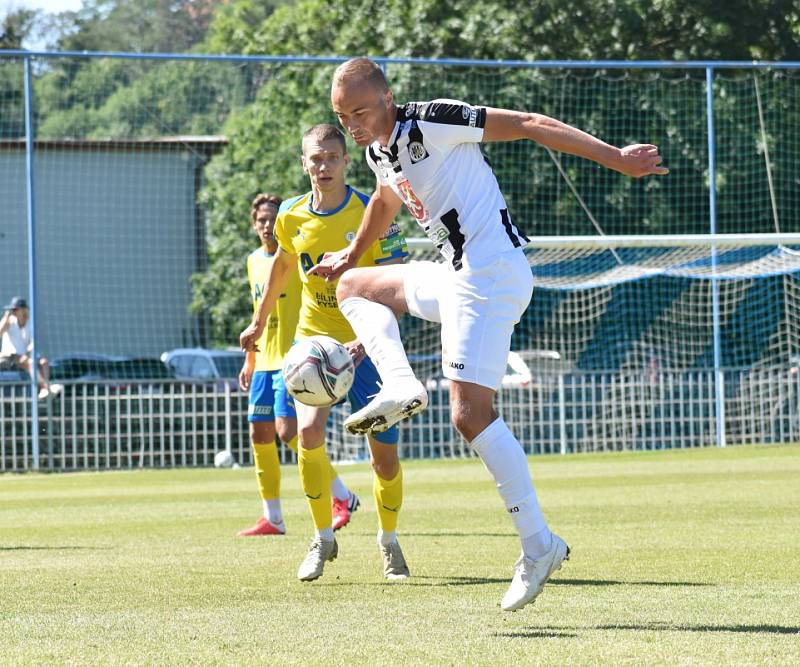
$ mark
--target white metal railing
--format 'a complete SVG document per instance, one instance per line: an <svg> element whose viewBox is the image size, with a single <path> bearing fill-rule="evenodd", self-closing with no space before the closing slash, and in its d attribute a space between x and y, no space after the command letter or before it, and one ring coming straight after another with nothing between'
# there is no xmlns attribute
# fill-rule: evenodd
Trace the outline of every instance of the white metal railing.
<svg viewBox="0 0 800 667"><path fill-rule="evenodd" d="M62 394L39 403L40 468L46 470L111 469L145 467L211 466L215 452L228 447L241 464L251 464L246 395L220 383L149 382L137 381L124 383L68 383ZM665 372L537 373L526 386L506 387L499 392L496 406L529 454L663 449L709 446L717 443L715 407L715 374L713 370ZM794 369L725 370L725 437L728 444L800 442L800 374ZM445 458L471 456L469 448L450 423L449 392L445 382L431 384L429 408L401 426L401 456L407 458ZM33 470L30 388L26 383L0 384L0 471ZM349 408L336 405L328 425L328 446L333 460L368 460L365 439L347 435L341 426ZM294 461L292 453L282 447L283 462Z"/></svg>

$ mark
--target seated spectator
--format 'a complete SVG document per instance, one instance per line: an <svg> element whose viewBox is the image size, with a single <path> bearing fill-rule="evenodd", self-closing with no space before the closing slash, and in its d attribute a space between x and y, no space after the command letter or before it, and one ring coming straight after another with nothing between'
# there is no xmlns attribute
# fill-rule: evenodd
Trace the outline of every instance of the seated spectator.
<svg viewBox="0 0 800 667"><path fill-rule="evenodd" d="M29 320L29 310L26 301L20 297L14 297L8 305L4 307L4 312L0 321L0 334L2 341L0 348L0 370L10 370L19 369L31 374L33 373L31 360L32 342L31 333L28 326ZM62 390L62 385L49 385L49 371L48 362L44 357L40 357L38 361L37 378L39 389L38 399L46 399L51 393L56 394Z"/></svg>

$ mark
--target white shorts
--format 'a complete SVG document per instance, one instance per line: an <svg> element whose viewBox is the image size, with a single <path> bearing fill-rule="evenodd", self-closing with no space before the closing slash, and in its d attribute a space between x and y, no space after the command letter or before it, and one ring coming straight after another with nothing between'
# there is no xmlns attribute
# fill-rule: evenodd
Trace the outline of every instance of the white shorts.
<svg viewBox="0 0 800 667"><path fill-rule="evenodd" d="M524 252L514 249L491 258L488 262L479 265L465 266L461 271L454 271L446 264L424 261L411 261L404 272L404 287L406 303L410 314L426 320L441 323L442 367L444 376L450 379L474 383L496 390L500 387L506 368L513 329L530 303L533 285L532 273Z"/></svg>

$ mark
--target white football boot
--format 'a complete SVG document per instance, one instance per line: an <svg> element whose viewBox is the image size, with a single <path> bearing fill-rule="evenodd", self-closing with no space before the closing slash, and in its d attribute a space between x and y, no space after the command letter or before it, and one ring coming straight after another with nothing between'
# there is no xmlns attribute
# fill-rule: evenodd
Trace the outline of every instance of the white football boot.
<svg viewBox="0 0 800 667"><path fill-rule="evenodd" d="M325 562L335 560L338 555L338 545L335 539L332 541L325 541L318 537L310 543L308 552L298 569L297 576L301 581L311 581L320 577L323 573Z"/></svg>
<svg viewBox="0 0 800 667"><path fill-rule="evenodd" d="M385 432L397 422L420 412L426 408L428 403L428 394L422 383L415 379L411 381L405 381L399 384L383 385L377 395L365 406L345 419L344 426L349 432L358 435L365 435Z"/></svg>
<svg viewBox="0 0 800 667"><path fill-rule="evenodd" d="M561 568L563 561L569 558L570 549L563 539L553 533L551 549L538 559L532 560L522 555L515 564L515 572L511 583L501 602L501 606L504 611L515 611L534 601L541 592L545 584L553 572Z"/></svg>
<svg viewBox="0 0 800 667"><path fill-rule="evenodd" d="M386 579L393 580L405 579L410 577L410 572L400 547L399 543L395 541L386 546L380 546L381 551L384 563L384 576Z"/></svg>

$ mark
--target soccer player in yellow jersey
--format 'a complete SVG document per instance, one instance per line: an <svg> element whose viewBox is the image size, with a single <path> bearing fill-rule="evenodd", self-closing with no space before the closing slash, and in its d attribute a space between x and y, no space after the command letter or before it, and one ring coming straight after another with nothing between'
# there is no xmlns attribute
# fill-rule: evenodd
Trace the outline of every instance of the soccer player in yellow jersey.
<svg viewBox="0 0 800 667"><path fill-rule="evenodd" d="M293 401L286 391L281 372L283 359L293 341L298 320L300 305L300 280L295 272L283 288L273 310L269 313L264 331L256 346L258 350L249 350L239 376L240 387L249 392L248 418L256 472L263 508L263 515L254 526L239 532L238 536L283 535L286 530L280 503L280 464L275 439L276 431L281 440L297 452L297 420ZM251 212L252 225L262 245L247 257L247 270L254 309L257 313L277 248L273 229L282 199L273 194L258 194L252 203ZM333 529L337 530L349 522L351 512L357 510L359 498L349 491L332 467L330 471L333 519Z"/></svg>
<svg viewBox="0 0 800 667"><path fill-rule="evenodd" d="M302 292L300 316L296 335L298 339L319 334L330 336L347 346L357 365L354 385L348 397L354 411L366 404L379 389L379 376L372 361L366 357L349 324L339 310L335 294L336 284L306 273L326 254L347 247L360 223L369 199L346 184L345 173L349 161L343 135L334 125L322 124L313 127L304 134L302 144L302 164L311 181L311 192L282 203L275 228L278 248L260 309L247 329L239 336L242 349L251 350L267 323L266 317L292 274L299 270ZM316 528L316 534L298 571L298 579L311 581L322 575L325 562L334 560L338 554L338 546L333 534L328 475L330 467L325 447L325 425L331 408L316 408L296 402L299 430L299 467L302 484ZM388 579L404 579L410 574L396 535L398 516L402 503L402 473L397 452L399 429L395 427L368 437L374 473L373 493L379 517L378 543L384 560L384 576ZM358 266L370 266L402 262L409 252L396 224L381 236L362 257Z"/></svg>

